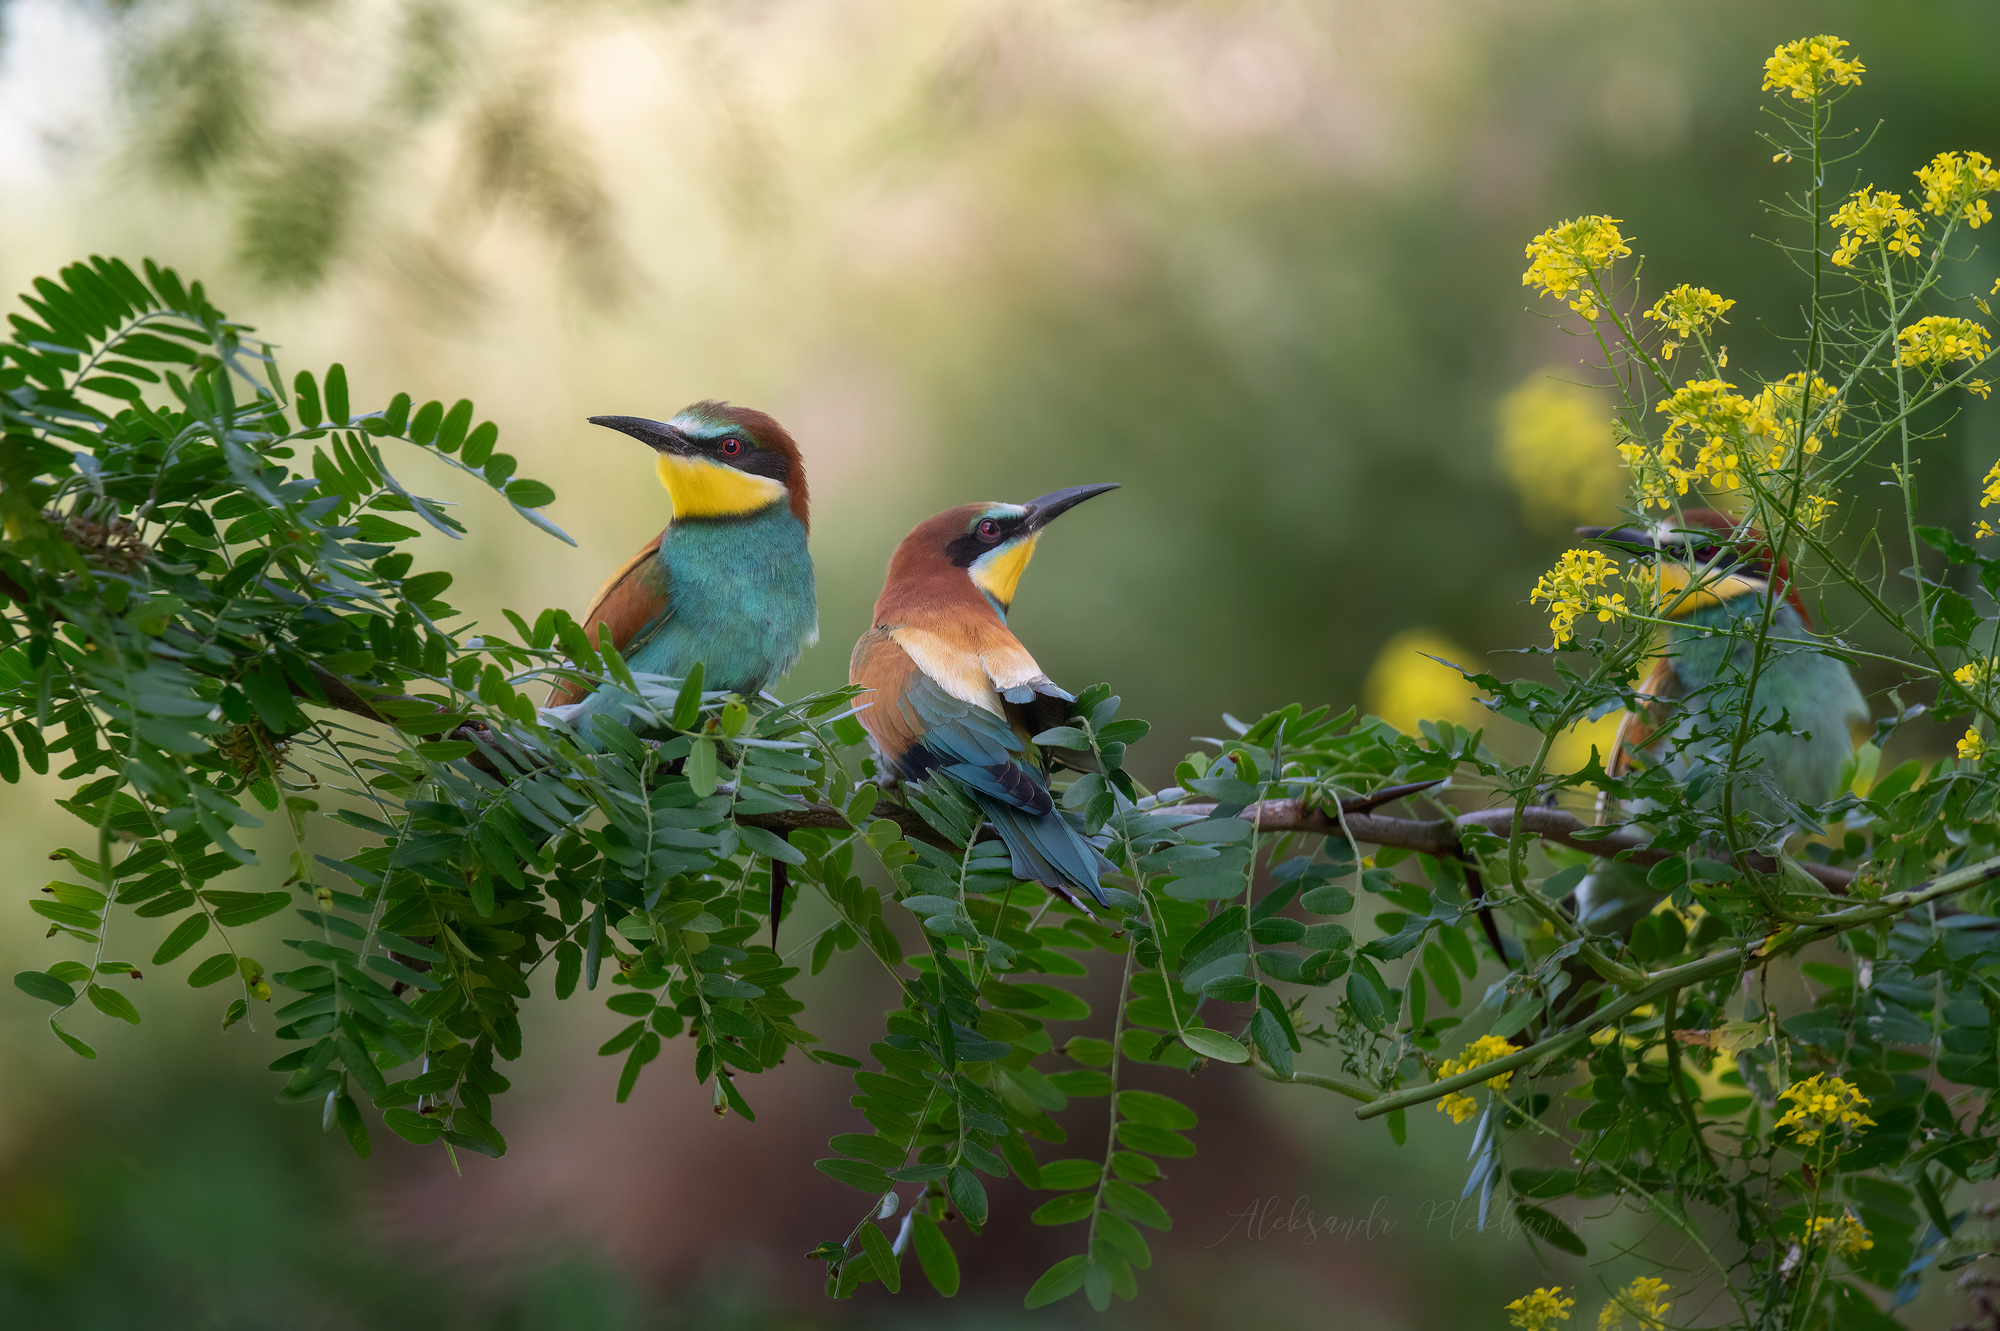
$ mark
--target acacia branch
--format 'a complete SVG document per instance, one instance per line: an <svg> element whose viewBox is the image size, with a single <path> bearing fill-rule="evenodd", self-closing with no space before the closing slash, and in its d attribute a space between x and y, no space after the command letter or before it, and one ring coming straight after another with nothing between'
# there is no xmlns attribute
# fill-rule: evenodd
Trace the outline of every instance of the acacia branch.
<svg viewBox="0 0 2000 1331"><path fill-rule="evenodd" d="M813 829L855 831L839 807L817 802L802 809L754 815L738 815L738 822L782 834L794 830ZM916 811L898 802L878 803L873 815L893 821L908 836L948 850L960 849L927 824ZM1341 801L1341 808L1348 818L1369 817L1369 810L1441 784L1437 781L1424 781L1389 787ZM1214 806L1177 806L1159 812L1182 812L1204 814ZM1265 825L1264 830L1282 830Z"/></svg>
<svg viewBox="0 0 2000 1331"><path fill-rule="evenodd" d="M1344 1078L1297 1069L1289 1076L1281 1074L1262 1063L1253 1059L1248 1066L1258 1075L1267 1080L1283 1084L1309 1085L1334 1092L1367 1104L1377 1097L1375 1089Z"/></svg>
<svg viewBox="0 0 2000 1331"><path fill-rule="evenodd" d="M1375 1099L1355 1110L1357 1118L1368 1119L1484 1083L1494 1077L1556 1055L1635 1010L1692 985L1768 964L1771 960L1843 932L1880 921L2000 878L2000 856L1940 875L1926 884L1836 912L1809 926L1789 926L1755 943L1725 948L1694 961L1646 975L1646 987L1621 996L1568 1028L1492 1061L1424 1086L1409 1088Z"/></svg>
<svg viewBox="0 0 2000 1331"><path fill-rule="evenodd" d="M1300 799L1267 800L1244 809L1240 816L1253 820L1260 831L1351 835L1354 840L1449 858L1460 853L1464 828L1474 828L1503 835L1513 822L1513 808L1487 809L1452 818L1416 820L1356 811L1345 801L1341 817ZM1602 858L1618 857L1637 865L1653 865L1679 853L1652 847L1645 837L1628 829L1607 829L1590 824L1565 811L1537 805L1522 810L1522 828L1536 836ZM1844 892L1855 876L1850 870L1802 862L1799 868L1832 891ZM1759 851L1738 857L1740 866L1765 874L1777 872L1779 862ZM1214 804L1190 803L1157 810L1164 813L1213 814Z"/></svg>
<svg viewBox="0 0 2000 1331"><path fill-rule="evenodd" d="M1440 784L1430 781L1403 784L1341 801L1338 815L1317 804L1295 798L1263 801L1245 808L1239 816L1250 820L1262 831L1350 835L1357 841L1449 858L1460 854L1464 829L1473 828L1503 836L1513 824L1513 808L1487 809L1452 818L1417 820L1375 813L1374 809ZM1522 829L1540 838L1602 858L1618 857L1643 867L1658 863L1677 853L1653 847L1644 836L1628 829L1605 829L1558 809L1537 805L1521 810ZM739 816L740 822L782 835L794 830L856 831L840 808L816 802L803 809ZM413 702L408 695L365 693L360 687L314 663L314 678L326 695L323 704L386 725L392 720L374 707L371 700ZM893 821L905 836L947 849L957 849L914 810L894 802L878 805L875 815ZM1833 892L1845 893L1855 876L1852 871L1800 861L1798 867ZM1736 858L1741 867L1763 875L1777 872L1778 860L1762 852L1748 852ZM403 728L425 739L466 729L449 710L439 707L437 715L452 722L429 732L412 729L406 718ZM1154 812L1212 817L1216 803L1195 802L1163 807ZM484 766L485 756L475 753L468 761ZM299 696L320 703L303 690L294 689Z"/></svg>
<svg viewBox="0 0 2000 1331"><path fill-rule="evenodd" d="M369 697L350 681L313 661L311 668L314 679L326 696L320 700L295 684L292 689L294 696L384 724L391 724L391 719L374 707ZM373 696L383 700L398 701L415 701L407 695L381 693ZM444 733L448 727L440 727L434 734Z"/></svg>
<svg viewBox="0 0 2000 1331"><path fill-rule="evenodd" d="M417 701L409 695L367 691L362 687L314 662L313 677L325 696L319 699L295 685L293 692L299 698L386 725L395 722L374 705L377 701L400 702ZM848 832L857 831L839 807L817 802L800 809L737 815L737 822L783 836L794 830L816 829ZM874 815L894 822L906 838L915 839L946 849L959 849L924 821L916 811L898 803L879 803ZM423 739L442 735L467 736L483 728L473 723L463 723L457 714L441 706L436 710L441 723L432 731L414 727L409 718L403 718L402 730ZM483 753L476 752L466 760L496 775L497 771Z"/></svg>
<svg viewBox="0 0 2000 1331"><path fill-rule="evenodd" d="M781 836L795 830L815 829L847 832L858 831L837 806L815 802L799 810L785 810L761 814L736 814L738 824L758 827ZM897 802L885 800L876 805L871 817L886 819L896 824L905 839L920 840L939 848L955 852L962 849L928 824L917 811Z"/></svg>

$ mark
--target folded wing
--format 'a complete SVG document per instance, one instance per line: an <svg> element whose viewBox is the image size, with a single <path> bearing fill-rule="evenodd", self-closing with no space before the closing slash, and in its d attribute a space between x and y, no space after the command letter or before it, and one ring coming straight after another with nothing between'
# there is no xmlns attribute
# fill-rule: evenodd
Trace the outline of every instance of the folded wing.
<svg viewBox="0 0 2000 1331"><path fill-rule="evenodd" d="M1035 699L1047 697L1026 681L1010 685L1005 696L978 657L946 652L936 640L905 643L897 630L876 629L858 643L850 677L870 690L859 700L870 704L860 715L882 755L901 779L949 781L977 802L1008 847L1016 877L1041 882L1067 896L1079 889L1102 901L1099 875L1110 867L1073 822L1055 807L1044 772L1035 764L1030 736ZM929 665L946 677L941 681L924 666ZM1040 684L1055 688L1036 672ZM1015 702L1016 691L1029 696Z"/></svg>
<svg viewBox="0 0 2000 1331"><path fill-rule="evenodd" d="M642 641L664 623L671 610L667 581L660 560L661 533L646 544L609 578L580 620L594 645L603 642L601 634L608 630L610 645L622 654L629 655L635 641ZM553 688L546 706L561 706L581 701L590 690L580 684L564 683Z"/></svg>

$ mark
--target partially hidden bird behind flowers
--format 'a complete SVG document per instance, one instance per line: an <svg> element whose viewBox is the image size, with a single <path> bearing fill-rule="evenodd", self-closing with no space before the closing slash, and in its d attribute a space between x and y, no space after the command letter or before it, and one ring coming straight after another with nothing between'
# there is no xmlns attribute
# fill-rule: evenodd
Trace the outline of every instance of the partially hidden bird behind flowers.
<svg viewBox="0 0 2000 1331"><path fill-rule="evenodd" d="M798 447L780 423L760 411L704 400L663 422L628 416L594 416L591 422L627 434L655 451L655 471L671 502L671 521L610 577L581 619L594 644L608 639L633 671L684 679L699 662L705 689L753 695L779 680L818 637L814 573L807 545L809 510L805 471ZM627 721L637 700L613 685L591 690L572 682L557 687L548 699L580 730L596 714Z"/></svg>
<svg viewBox="0 0 2000 1331"><path fill-rule="evenodd" d="M1710 509L1695 508L1648 528L1579 528L1578 534L1649 561L1659 584L1659 605L1668 625L1661 634L1659 659L1637 692L1650 701L1622 718L1606 768L1611 776L1627 776L1643 766L1662 766L1678 785L1697 785L1703 805L1720 808L1725 788L1732 791L1734 812L1751 816L1759 845L1771 847L1816 824L1802 807L1824 803L1839 794L1842 773L1871 714L1846 663L1822 649L1783 559L1775 558L1762 534ZM1664 895L1647 885L1645 866L1607 860L1577 886L1579 920L1594 931L1624 935ZM1734 775L1726 771L1729 752L1753 669L1754 637L1769 608L1767 655L1746 704L1760 729L1748 739ZM1616 810L1619 819L1645 816L1643 804Z"/></svg>
<svg viewBox="0 0 2000 1331"><path fill-rule="evenodd" d="M1048 778L1056 764L1090 772L1100 768L1091 752L1038 746L1031 737L1066 722L1075 697L1051 681L1007 626L1006 615L1045 526L1074 505L1117 486L1099 483L1060 490L1023 504L973 503L947 510L916 526L894 551L870 627L855 644L849 680L865 689L855 700L885 772L903 780L945 783L971 799L992 823L1009 851L1016 878L1041 883L1073 903L1083 894L1102 902L1099 875L1110 867L1074 819L1055 806Z"/></svg>

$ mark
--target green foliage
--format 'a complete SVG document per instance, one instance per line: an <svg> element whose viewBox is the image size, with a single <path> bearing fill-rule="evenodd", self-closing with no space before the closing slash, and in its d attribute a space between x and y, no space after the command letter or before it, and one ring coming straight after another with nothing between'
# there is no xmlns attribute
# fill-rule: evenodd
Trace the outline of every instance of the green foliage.
<svg viewBox="0 0 2000 1331"><path fill-rule="evenodd" d="M693 1029L701 1078L742 1113L731 1070L758 1071L811 1037L791 1024L790 975L769 949L741 946L760 926L744 907L753 858L740 842L785 856L783 841L735 818L795 809L821 762L812 719L840 709L839 693L727 725L731 700L607 664L560 612L516 622L521 642L447 633L449 574L416 571L405 516L456 537L458 521L396 480L382 442L401 439L486 482L532 523L561 535L538 511L553 492L522 477L466 403L352 412L342 367L295 379L289 401L266 348L168 271L95 260L39 285L4 349L4 587L11 603L0 667L13 761L80 783L63 803L92 833L32 907L90 955L16 977L17 988L58 1006L51 1026L81 1054L91 1052L56 1020L81 1001L133 1024L141 1014L112 978L137 969L107 955L118 911L176 921L151 963L167 967L211 936L224 947L188 969L193 987L232 982L225 1026L284 989L273 1019L298 1049L277 1059L285 1101L313 1101L366 1153L365 1099L400 1136L499 1155L490 1099L509 1085L494 1063L517 1056L528 974L552 958L559 992L597 987L610 961L619 1009L641 1019L610 1043L627 1053L621 1098L667 1035ZM565 666L565 654L616 676L691 732L647 744L616 724L585 741L542 725L524 689ZM234 834L278 813L293 836L285 890L229 890L216 881L255 860ZM231 931L290 908L305 925L294 965L273 971L237 947ZM347 797L326 813L373 841L341 860L307 853L304 836L329 795ZM367 735L301 710L330 702L387 728ZM292 775L308 756L331 774L326 784Z"/></svg>
<svg viewBox="0 0 2000 1331"><path fill-rule="evenodd" d="M118 1021L141 1021L111 941L123 915L172 921L150 964L226 990L223 1026L274 1003L283 1089L365 1156L376 1123L412 1142L500 1155L501 1064L522 1056L521 1006L538 971L560 999L605 990L622 1101L653 1062L689 1068L720 1111L754 1118L750 1078L793 1053L852 1072L855 1110L815 1167L864 1195L852 1227L815 1248L834 1298L917 1271L945 1296L961 1285L952 1226L976 1237L993 1218L987 1180L1011 1176L1045 1194L1030 1219L1077 1235L1025 1301L1130 1299L1170 1216L1151 1187L1198 1148L1193 1110L1127 1084L1132 1064L1247 1072L1352 1098L1402 1141L1405 1111L1430 1102L1471 1127L1466 1193L1482 1226L1506 1215L1541 1248L1586 1257L1577 1206L1630 1205L1658 1221L1660 1261L1697 1262L1674 1295L1732 1303L1743 1326L1866 1325L1913 1296L1922 1274L1978 1255L1950 1196L1996 1173L2000 769L1981 736L1995 714L2000 625L1971 593L2000 589L2000 565L1964 535L1910 524L1907 596L1820 534L1827 499L1891 451L1906 494L1917 413L1980 366L1908 379L1893 336L1938 284L1950 223L1927 260L1897 256L1813 305L1806 373L1839 379L1851 435L1835 447L1832 398L1752 440L1753 406L1714 436L1762 459L1689 474L1750 512L1775 554L1848 584L1871 608L1863 632L1941 718L1974 720L1957 758L1880 767L1881 746L1925 709L1897 702L1828 799L1786 788L1760 768L1760 741L1802 737L1790 710L1757 702L1777 644L1836 659L1859 650L1835 639L1776 644L1778 595L1712 632L1749 662L1702 699L1656 699L1630 683L1689 593L1728 573L1712 552L1683 560L1684 587L1608 604L1587 561L1565 565L1556 647L1531 654L1540 679L1470 671L1489 710L1538 734L1535 758L1510 764L1463 726L1428 720L1408 735L1375 718L1289 706L1203 742L1154 793L1123 768L1146 729L1100 684L1043 741L1093 753L1102 769L1058 790L1114 867L1096 914L1013 877L1007 851L951 788L882 782L841 689L777 705L634 672L559 610L507 615L512 637L454 626L449 579L404 547L426 526L455 537L458 520L393 475L391 439L475 476L548 534L549 487L521 476L469 404L391 402L356 416L341 367L284 382L263 345L168 271L93 260L38 286L1 351L0 778L54 771L88 837L30 906L74 955L14 979L72 1050L96 1055L61 1023L81 1002ZM1552 228L1549 290L1588 299L1605 370L1624 393L1638 500L1685 521L1651 406L1684 388L1632 318L1604 218ZM893 976L899 996L865 1062L819 1046L786 984L847 951ZM1574 725L1617 709L1677 723L1678 762L1555 757ZM636 703L580 733L528 694L551 680L618 684ZM1578 912L1579 884L1623 874L1651 897L1622 925ZM233 931L288 910L305 925L279 970L240 950ZM767 941L790 891L821 897L834 919L781 954ZM281 881L237 839L271 814L291 839ZM1116 997L1095 1011L1059 980L1117 970ZM306 849L315 818L344 825L341 858ZM1074 1101L1094 1102L1086 1138L1055 1120ZM1396 798L1432 813L1424 822L1374 812ZM1617 1296L1635 1307L1666 1297L1643 1280ZM1818 101L1798 153L1821 153ZM1806 987L1743 983L1781 967ZM1799 210L1817 228L1830 209L1816 193ZM1607 827L1570 815L1602 797ZM1726 368L1697 333L1702 374Z"/></svg>
<svg viewBox="0 0 2000 1331"><path fill-rule="evenodd" d="M239 264L248 277L271 289L315 289L385 227L389 201L431 187L446 201L410 251L441 302L463 302L475 284L452 255L467 233L503 208L518 214L545 238L590 296L614 301L623 256L605 187L575 143L576 130L558 111L549 73L522 73L519 52L545 51L554 34L531 13L505 16L527 27L502 33L486 26L490 16L429 2L406 6L390 21L370 25L349 43L329 45L314 15L281 11L259 15L227 1L215 4L114 7L99 16L117 56L119 81L137 113L127 149L132 162L171 185L206 192L233 215ZM290 53L312 49L320 74L345 90L334 105L311 105L299 82L274 76ZM451 127L446 168L422 149L425 129L443 120Z"/></svg>

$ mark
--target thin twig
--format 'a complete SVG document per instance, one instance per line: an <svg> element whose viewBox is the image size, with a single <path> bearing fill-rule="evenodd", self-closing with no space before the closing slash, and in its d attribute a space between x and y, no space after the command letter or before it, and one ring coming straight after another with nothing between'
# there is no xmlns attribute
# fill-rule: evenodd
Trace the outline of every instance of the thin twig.
<svg viewBox="0 0 2000 1331"><path fill-rule="evenodd" d="M1647 987L1624 995L1567 1029L1507 1055L1424 1086L1407 1088L1372 1101L1356 1111L1358 1118L1367 1119L1488 1081L1496 1075L1555 1056L1633 1011L1692 985L1766 965L1770 960L1849 929L1870 924L2000 878L2000 856L1938 876L1926 884L1831 914L1812 926L1788 927L1754 944L1723 949L1698 960L1647 975Z"/></svg>
<svg viewBox="0 0 2000 1331"><path fill-rule="evenodd" d="M1342 818L1298 799L1272 800L1244 810L1237 816L1249 819L1254 808L1260 828L1271 831L1340 833L1343 829L1356 840L1449 858L1460 850L1462 829L1475 828L1502 834L1511 826L1516 811L1511 807L1482 810L1452 819L1416 820L1347 811ZM1678 853L1653 847L1643 835L1626 829L1607 831L1559 809L1531 805L1521 811L1522 827L1537 837L1603 858L1621 857L1642 867L1658 863ZM1798 867L1830 890L1844 891L1856 877L1851 871L1802 861ZM1740 856L1740 863L1760 873L1776 872L1777 860L1759 851ZM1153 812L1198 815L1210 813L1215 805L1201 803L1170 806Z"/></svg>

